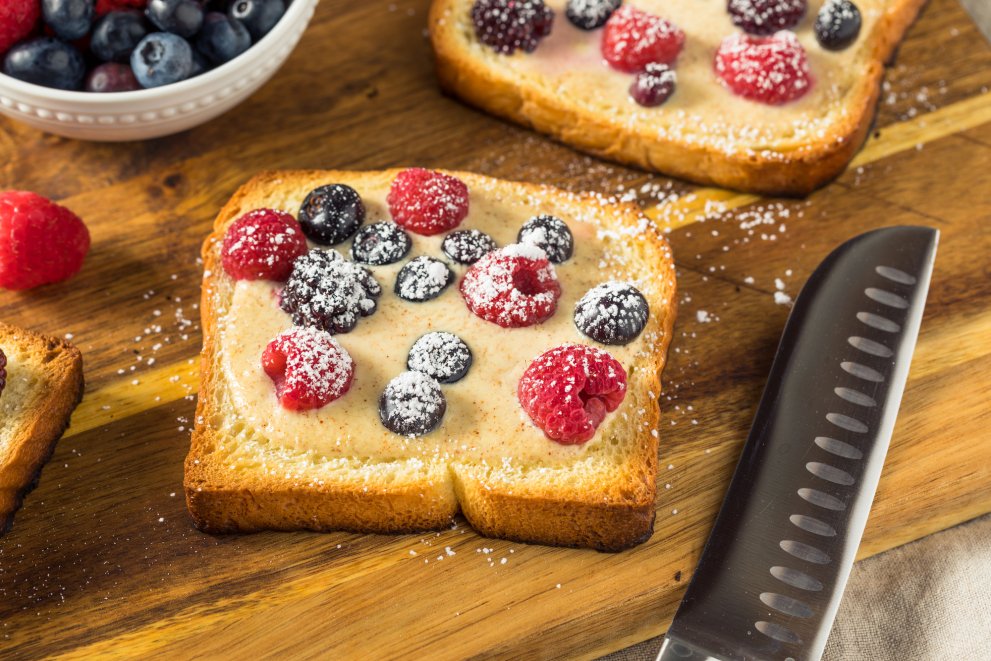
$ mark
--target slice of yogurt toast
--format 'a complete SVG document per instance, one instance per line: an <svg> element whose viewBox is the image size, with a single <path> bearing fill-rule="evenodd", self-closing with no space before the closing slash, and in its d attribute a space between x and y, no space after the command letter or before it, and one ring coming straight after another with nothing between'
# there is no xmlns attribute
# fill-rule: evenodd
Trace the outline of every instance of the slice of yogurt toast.
<svg viewBox="0 0 991 661"><path fill-rule="evenodd" d="M675 316L675 275L669 244L635 206L531 184L513 183L472 174L405 170L462 183L464 204L424 205L406 200L406 212L430 211L459 217L441 230L399 211L405 201L393 197L402 171L375 172L309 171L263 173L242 187L220 213L203 247L204 273L202 304L204 339L197 417L185 470L186 501L196 525L208 532L309 529L394 533L449 528L459 511L481 534L527 542L618 550L649 538L655 513L660 378ZM440 332L467 345L467 359L432 372L427 349L444 344L417 341ZM358 304L352 316L340 305L330 316L324 303L361 271L365 298L338 297ZM540 369L586 370L558 394L566 401L555 410L554 378L541 380ZM261 219L285 218L289 230L268 243L274 254L257 247ZM316 214L329 197L353 212L360 198L359 231L354 216ZM279 343L287 337L327 350L304 367L306 354ZM291 250L292 275L271 256L295 242L301 228L309 240ZM482 251L464 250L451 233L488 237ZM549 353L555 357L584 356L566 365L536 359ZM631 300L639 316L609 317ZM293 387L307 382L326 397L315 399ZM609 303L600 294L623 290L633 297ZM548 240L571 236L571 253ZM540 224L552 217L568 231ZM431 184L412 182L414 196Z"/></svg>
<svg viewBox="0 0 991 661"><path fill-rule="evenodd" d="M859 32L839 33L834 39L854 39L823 47L814 27L826 0L626 0L610 20L620 13L640 12L663 20L663 30L680 31L680 44L655 49L654 59L666 60L677 80L668 99L655 107L640 106L630 94L636 74L618 69L603 58L616 55L602 46L609 23L594 29L580 29L567 18L566 0L546 0L545 6L555 12L548 36L538 36L548 29L541 24L535 36L509 39L515 52L507 54L481 42L480 34L498 32L492 21L478 29L472 7L479 1L497 5L499 0L433 0L428 23L441 87L483 110L530 127L577 148L602 157L700 183L768 194L802 195L822 185L843 171L868 134L876 108L884 66L925 0L851 0L857 5ZM743 77L783 52L773 71L762 72L755 80L771 91L776 78L798 68L804 72L799 94L774 95L758 100L735 93L717 70L717 54L726 40L727 53L743 54ZM777 18L790 28L771 35L758 19L739 20L761 45L741 49L740 39L748 39L727 6L737 6L742 17L758 8L793 12ZM609 0L571 0L580 7L620 6ZM642 57L632 68L651 58L648 42L641 42L634 56ZM827 15L838 19L848 15L846 6Z"/></svg>

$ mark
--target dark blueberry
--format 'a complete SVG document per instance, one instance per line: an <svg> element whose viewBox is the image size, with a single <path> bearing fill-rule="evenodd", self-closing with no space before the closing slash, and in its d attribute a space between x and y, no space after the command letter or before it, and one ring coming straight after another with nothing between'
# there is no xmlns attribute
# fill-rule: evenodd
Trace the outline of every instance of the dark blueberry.
<svg viewBox="0 0 991 661"><path fill-rule="evenodd" d="M396 263L405 257L410 251L412 244L408 235L400 226L392 222L383 221L361 227L355 236L351 249L351 258L364 264L378 266Z"/></svg>
<svg viewBox="0 0 991 661"><path fill-rule="evenodd" d="M132 91L142 89L129 65L112 62L107 62L96 67L86 76L85 90L89 92L104 93Z"/></svg>
<svg viewBox="0 0 991 661"><path fill-rule="evenodd" d="M57 39L46 37L41 37L17 44L8 51L3 62L3 73L19 80L47 87L68 90L78 90L82 88L85 75L85 63L83 57L76 48Z"/></svg>
<svg viewBox="0 0 991 661"><path fill-rule="evenodd" d="M42 0L41 6L45 23L54 31L57 36L65 40L70 41L81 38L89 33L94 17L94 0Z"/></svg>
<svg viewBox="0 0 991 661"><path fill-rule="evenodd" d="M378 404L380 420L385 427L394 433L409 436L419 436L434 430L440 423L446 411L446 400L438 383L427 375L412 371L402 373L390 381L380 396Z"/></svg>
<svg viewBox="0 0 991 661"><path fill-rule="evenodd" d="M140 42L131 55L131 67L139 83L146 88L158 87L181 81L189 77L193 66L192 49L186 40L174 34L163 32L157 32L148 35Z"/></svg>
<svg viewBox="0 0 991 661"><path fill-rule="evenodd" d="M636 75L629 91L630 95L640 106L653 107L663 104L673 93L676 85L676 72L666 64L652 63L645 66L645 70Z"/></svg>
<svg viewBox="0 0 991 661"><path fill-rule="evenodd" d="M817 40L822 47L828 50L842 50L854 42L859 34L862 22L861 14L857 6L849 0L827 0L818 13L814 28Z"/></svg>
<svg viewBox="0 0 991 661"><path fill-rule="evenodd" d="M407 369L427 375L441 383L448 384L461 380L467 373L472 363L472 353L464 341L454 334L446 332L431 332L420 337L412 346L408 354Z"/></svg>
<svg viewBox="0 0 991 661"><path fill-rule="evenodd" d="M614 11L620 7L622 0L568 0L565 13L569 21L578 28L585 30L591 30L596 29L604 25Z"/></svg>
<svg viewBox="0 0 991 661"><path fill-rule="evenodd" d="M188 78L191 78L200 75L211 69L210 63L206 60L204 56L194 49L192 51L192 68Z"/></svg>
<svg viewBox="0 0 991 661"><path fill-rule="evenodd" d="M360 196L353 188L342 184L330 184L316 188L307 195L299 211L298 219L307 238L321 245L334 245L351 238L358 230L365 218L365 209Z"/></svg>
<svg viewBox="0 0 991 661"><path fill-rule="evenodd" d="M240 21L248 30L255 41L259 40L268 33L285 13L285 3L281 0L232 0L229 6L228 13L231 17Z"/></svg>
<svg viewBox="0 0 991 661"><path fill-rule="evenodd" d="M145 13L151 22L161 30L175 34L185 38L191 37L200 31L204 20L204 14L201 4L195 0L149 0Z"/></svg>
<svg viewBox="0 0 991 661"><path fill-rule="evenodd" d="M497 245L494 239L487 234L476 229L466 229L452 232L445 237L442 243L442 251L452 259L461 264L473 264L486 254L496 249Z"/></svg>
<svg viewBox="0 0 991 661"><path fill-rule="evenodd" d="M631 342L643 331L649 316L649 307L645 298L639 290L627 282L611 281L599 285L588 291L575 305L574 319L577 327L583 334L600 343L611 345L622 345Z"/></svg>
<svg viewBox="0 0 991 661"><path fill-rule="evenodd" d="M763 36L770 35L780 30L792 28L800 22L806 11L807 0L728 0L727 9L734 24L750 34Z"/></svg>
<svg viewBox="0 0 991 661"><path fill-rule="evenodd" d="M406 301L415 302L423 302L436 298L454 281L454 275L450 268L443 262L435 258L427 256L418 256L404 265L397 275L394 290L395 294Z"/></svg>
<svg viewBox="0 0 991 661"><path fill-rule="evenodd" d="M540 0L476 0L473 5L471 14L477 36L480 41L500 53L511 54L518 49L532 53L537 47L540 40L550 34L555 13Z"/></svg>
<svg viewBox="0 0 991 661"><path fill-rule="evenodd" d="M518 242L534 245L544 250L551 262L561 263L567 260L573 255L574 243L572 233L564 221L552 215L542 214L527 221L518 233Z"/></svg>
<svg viewBox="0 0 991 661"><path fill-rule="evenodd" d="M238 21L222 13L213 12L206 15L202 29L196 39L196 49L205 56L207 60L216 65L220 65L235 58L250 48L251 44L251 37L246 27Z"/></svg>
<svg viewBox="0 0 991 661"><path fill-rule="evenodd" d="M377 300L381 293L381 287L368 270L343 258L337 251L314 249L294 261L292 272L281 294L281 309L291 315L294 325L320 328L331 333L347 333L354 329L360 318L374 313L377 308Z"/></svg>
<svg viewBox="0 0 991 661"><path fill-rule="evenodd" d="M137 45L147 34L143 18L140 12L134 11L115 11L107 14L96 23L91 37L90 48L93 54L102 61L125 63L129 61L131 54Z"/></svg>

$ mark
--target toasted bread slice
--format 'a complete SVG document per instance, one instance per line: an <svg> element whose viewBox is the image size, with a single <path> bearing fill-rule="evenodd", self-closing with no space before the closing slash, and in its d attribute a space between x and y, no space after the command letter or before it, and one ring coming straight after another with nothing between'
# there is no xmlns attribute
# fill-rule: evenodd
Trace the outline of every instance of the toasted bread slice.
<svg viewBox="0 0 991 661"><path fill-rule="evenodd" d="M660 107L644 108L632 101L627 93L634 76L609 69L598 52L602 29L584 32L571 25L563 14L564 0L545 0L556 12L552 31L531 54L501 55L478 41L470 16L473 0L434 0L428 21L440 84L447 90L486 111L536 129L574 147L602 157L697 182L768 194L804 195L841 173L867 136L876 106L884 66L925 0L856 0L864 19L858 40L842 52L829 52L818 45L813 30L816 14L825 0L810 0L807 13L795 31L807 53L815 83L802 98L782 106L771 106L737 97L722 85L713 70L713 58L723 38L737 32L726 10L726 0L633 0L628 3L672 21L686 33L685 47L675 66L678 77L675 93Z"/></svg>
<svg viewBox="0 0 991 661"><path fill-rule="evenodd" d="M575 236L575 257L556 268L564 291L555 316L540 325L507 330L471 315L455 286L427 303L405 303L391 292L394 277L401 264L369 268L384 288L376 313L360 320L354 331L335 336L355 359L355 381L347 395L323 408L303 414L282 410L259 363L264 344L292 322L278 307L277 283L235 281L224 272L219 253L225 230L239 215L256 208L276 208L295 214L307 193L321 184L344 183L359 191L368 212L367 223L390 218L385 196L398 170L375 172L277 172L261 174L241 188L221 212L203 247L204 275L201 313L204 338L197 417L185 470L186 501L196 525L209 532L310 529L376 532L404 532L449 527L459 510L481 534L529 542L619 550L644 540L652 531L657 460L660 380L675 314L675 280L671 249L635 206L528 184L512 183L466 173L455 173L470 189L470 212L460 227L486 230L502 246L513 243L523 221L542 212L565 219ZM620 278L635 282L650 304L650 317L642 335L625 347L605 347L628 368L628 392L620 408L605 419L592 440L580 446L557 445L531 424L517 402L516 385L524 368L536 355L565 341L594 344L575 330L572 307L592 283ZM467 341L476 358L463 381L444 387L449 406L439 429L411 439L391 433L379 422L376 401L385 384L405 368L411 342L429 330L450 330ZM441 237L414 236L410 257L428 253L442 258ZM450 264L459 278L466 267ZM347 255L347 244L335 247Z"/></svg>
<svg viewBox="0 0 991 661"><path fill-rule="evenodd" d="M81 398L83 390L82 358L79 350L65 341L0 323L0 347L8 360L6 386L0 394L0 535L8 529L25 495L36 483L42 468L52 454L56 443L68 425L71 414Z"/></svg>

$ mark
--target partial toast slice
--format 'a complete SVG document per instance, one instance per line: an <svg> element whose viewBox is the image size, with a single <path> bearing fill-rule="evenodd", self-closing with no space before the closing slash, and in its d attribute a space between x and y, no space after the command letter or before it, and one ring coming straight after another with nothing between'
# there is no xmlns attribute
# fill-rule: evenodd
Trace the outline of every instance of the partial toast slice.
<svg viewBox="0 0 991 661"><path fill-rule="evenodd" d="M599 50L602 29L585 32L570 25L563 12L565 0L545 1L556 12L552 30L533 53L500 54L478 42L470 16L473 0L433 0L429 22L439 81L446 90L489 112L533 128L577 148L599 156L697 182L761 193L795 195L805 194L835 177L844 169L867 136L876 107L884 66L925 0L856 0L864 19L859 38L845 50L831 53L818 45L812 28L823 0L809 0L808 11L794 31L808 54L814 85L804 97L779 107L738 98L722 85L713 70L713 58L722 39L737 32L726 10L726 0L626 0L630 4L672 21L686 33L686 44L675 66L678 78L675 92L661 107L643 108L628 98L632 75L615 71L603 62Z"/></svg>
<svg viewBox="0 0 991 661"><path fill-rule="evenodd" d="M78 349L66 341L0 323L0 347L8 360L6 386L0 394L0 535L9 529L26 493L36 484L42 468L51 455L58 440L68 425L71 414L81 398L83 390L82 358Z"/></svg>
<svg viewBox="0 0 991 661"><path fill-rule="evenodd" d="M369 268L384 288L377 311L348 333L335 336L356 361L354 385L344 397L317 411L300 414L281 409L259 360L266 342L292 322L278 307L277 283L235 282L221 267L220 244L228 225L245 212L266 207L296 213L307 193L322 184L343 183L357 189L368 211L367 223L391 218L384 198L398 170L375 172L276 172L261 174L241 188L223 209L203 247L204 273L202 308L204 339L197 417L185 470L186 503L197 526L209 532L303 529L402 532L448 527L459 510L481 534L529 542L618 550L640 542L650 535L655 509L660 380L675 314L675 278L671 252L665 240L634 206L530 184L512 183L467 173L455 173L470 189L470 210L461 228L483 228L502 246L515 242L517 229L530 217L545 212L566 220L575 236L575 258L556 267L564 290L555 315L544 323L524 329L505 329L472 316L454 285L432 302L409 304L391 293L395 274L407 259L422 253L442 257L439 237L413 236L413 250L400 264ZM626 347L606 347L628 370L628 391L620 408L606 418L591 441L577 447L553 443L532 425L518 404L515 388L525 366L540 353L565 341L596 344L578 333L572 319L574 304L594 282L622 278L636 283L650 304L650 317L642 334ZM376 399L387 381L406 368L406 354L413 341L428 330L449 330L464 338L476 356L466 378L445 388L449 408L438 430L409 439L387 431L378 420ZM450 263L459 279L465 267ZM335 247L346 255L347 243Z"/></svg>

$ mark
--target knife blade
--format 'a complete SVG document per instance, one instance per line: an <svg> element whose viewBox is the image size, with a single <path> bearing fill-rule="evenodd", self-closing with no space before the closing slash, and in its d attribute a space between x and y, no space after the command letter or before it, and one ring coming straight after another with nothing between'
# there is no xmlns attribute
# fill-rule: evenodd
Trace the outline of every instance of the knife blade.
<svg viewBox="0 0 991 661"><path fill-rule="evenodd" d="M960 0L961 4L975 22L980 31L987 40L991 43L991 4L988 4L987 0Z"/></svg>
<svg viewBox="0 0 991 661"><path fill-rule="evenodd" d="M841 245L820 264L801 291L788 318L749 436L699 563L659 653L658 661L816 660L820 659L862 536L896 418L919 329L940 233L928 227L900 226L867 232Z"/></svg>

